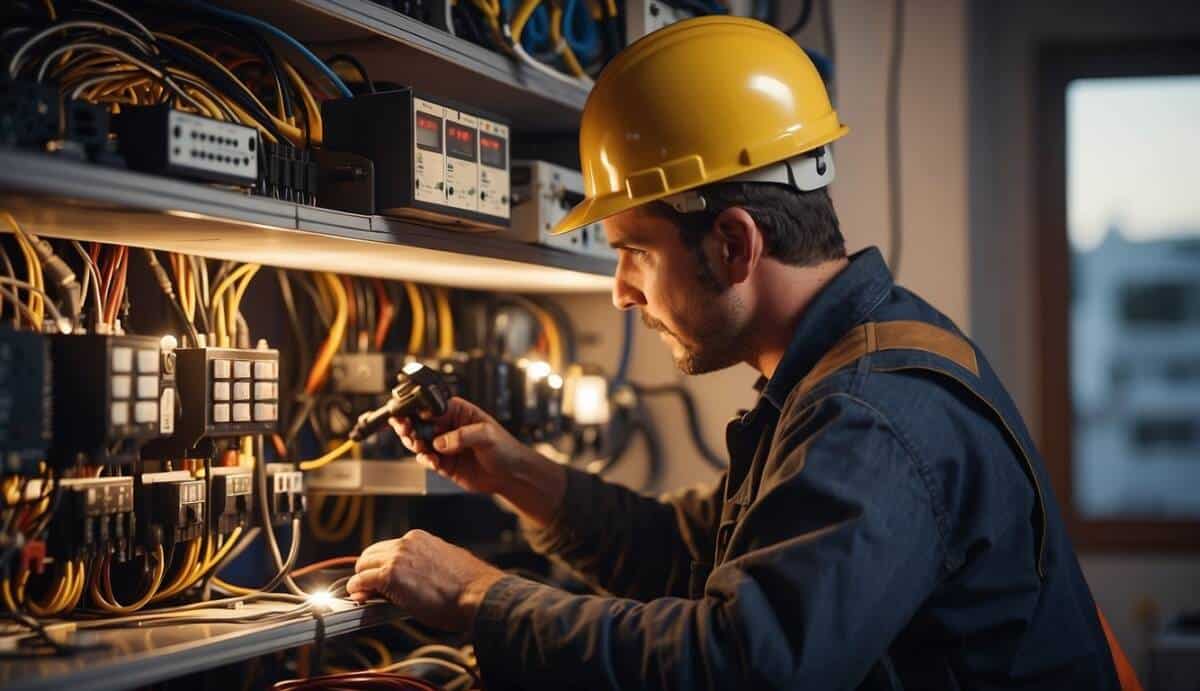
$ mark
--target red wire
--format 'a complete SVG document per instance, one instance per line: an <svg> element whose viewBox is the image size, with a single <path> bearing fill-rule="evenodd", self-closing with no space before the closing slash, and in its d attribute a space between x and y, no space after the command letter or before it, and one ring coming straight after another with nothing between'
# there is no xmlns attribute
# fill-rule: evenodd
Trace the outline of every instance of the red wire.
<svg viewBox="0 0 1200 691"><path fill-rule="evenodd" d="M386 340L387 335L395 316L395 308L389 297L381 279L374 279L373 283L379 306L379 313L378 322L374 336L375 350L381 350Z"/></svg>
<svg viewBox="0 0 1200 691"><path fill-rule="evenodd" d="M344 566L353 566L357 562L358 556L346 556L323 560L294 570L290 573L294 577L300 577L320 570Z"/></svg>
<svg viewBox="0 0 1200 691"><path fill-rule="evenodd" d="M115 284L110 296L110 302L106 307L105 318L111 327L114 323L121 304L124 298L128 265L128 246L120 246L117 252L117 261L119 267L116 273Z"/></svg>

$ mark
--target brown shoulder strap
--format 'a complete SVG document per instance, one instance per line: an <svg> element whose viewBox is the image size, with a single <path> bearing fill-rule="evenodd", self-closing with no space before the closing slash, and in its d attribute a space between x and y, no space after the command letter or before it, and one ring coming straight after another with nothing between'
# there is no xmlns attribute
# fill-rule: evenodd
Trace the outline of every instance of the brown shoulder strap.
<svg viewBox="0 0 1200 691"><path fill-rule="evenodd" d="M807 394L828 376L873 352L899 349L924 351L952 361L978 376L978 364L973 347L964 339L948 331L924 322L912 321L893 321L889 322L869 322L854 328L820 359L810 372L797 386L797 396Z"/></svg>

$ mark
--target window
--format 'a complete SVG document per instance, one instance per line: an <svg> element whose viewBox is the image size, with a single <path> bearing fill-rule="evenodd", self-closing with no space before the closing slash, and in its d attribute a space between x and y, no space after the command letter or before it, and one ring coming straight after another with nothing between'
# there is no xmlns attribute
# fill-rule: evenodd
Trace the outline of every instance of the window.
<svg viewBox="0 0 1200 691"><path fill-rule="evenodd" d="M1040 54L1040 164L1038 172L1043 350L1043 427L1040 439L1076 540L1084 547L1132 549L1200 548L1200 185L1200 48L1195 44L1124 45L1052 46Z"/></svg>

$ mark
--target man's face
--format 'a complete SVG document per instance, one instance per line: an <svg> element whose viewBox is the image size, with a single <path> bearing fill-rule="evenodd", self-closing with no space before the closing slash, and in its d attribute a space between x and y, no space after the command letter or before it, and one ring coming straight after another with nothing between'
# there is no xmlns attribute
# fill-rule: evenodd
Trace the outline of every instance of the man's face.
<svg viewBox="0 0 1200 691"><path fill-rule="evenodd" d="M710 234L702 248L709 257L708 265L702 264L696 250L684 243L679 229L670 221L636 208L605 220L604 226L608 241L619 252L612 301L618 309L639 309L644 325L657 331L671 350L676 366L685 374L699 374L722 369L742 361L746 318L744 306L735 291L724 286L718 272L712 272L715 238Z"/></svg>

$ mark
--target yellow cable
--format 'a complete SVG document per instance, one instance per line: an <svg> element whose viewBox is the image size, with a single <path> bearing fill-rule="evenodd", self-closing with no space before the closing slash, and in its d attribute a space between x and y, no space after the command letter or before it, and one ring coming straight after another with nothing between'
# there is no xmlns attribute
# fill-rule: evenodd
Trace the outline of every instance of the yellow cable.
<svg viewBox="0 0 1200 691"><path fill-rule="evenodd" d="M53 590L49 591L45 600L41 602L31 599L27 602L29 611L36 617L47 617L56 615L62 608L68 592L74 590L74 568L73 563L68 561L56 568L58 572ZM25 600L24 593L30 574L29 570L24 570L18 580L17 593L17 601Z"/></svg>
<svg viewBox="0 0 1200 691"><path fill-rule="evenodd" d="M515 13L510 24L510 29L513 43L519 43L525 25L542 0L525 0Z"/></svg>
<svg viewBox="0 0 1200 691"><path fill-rule="evenodd" d="M4 211L0 213L9 225L13 231L26 263L28 282L35 288L40 290L44 289L41 263L28 237L11 213ZM30 290L27 306L34 315L37 323L33 325L35 329L40 329L44 318L44 305L42 294L36 291Z"/></svg>
<svg viewBox="0 0 1200 691"><path fill-rule="evenodd" d="M357 443L351 440L347 440L329 452L315 459L299 462L299 468L303 471L312 471L323 467L339 459L352 449Z"/></svg>
<svg viewBox="0 0 1200 691"><path fill-rule="evenodd" d="M198 562L202 540L197 538L190 541L185 555L172 581L158 590L149 601L156 602L167 599L184 589L188 583L192 573Z"/></svg>
<svg viewBox="0 0 1200 691"><path fill-rule="evenodd" d="M551 9L550 28L552 43L557 51L563 58L570 72L577 77L589 77L583 68L570 45L563 37L561 24L563 19L563 12L559 2L554 2Z"/></svg>
<svg viewBox="0 0 1200 691"><path fill-rule="evenodd" d="M240 312L240 303L251 281L262 266L257 264L252 264L244 277L231 294L232 296L229 312L227 319L229 320L228 331L232 341L237 330L237 317Z"/></svg>
<svg viewBox="0 0 1200 691"><path fill-rule="evenodd" d="M408 354L413 355L420 355L425 333L425 314L423 302L416 286L407 280L404 284L412 315L412 326L408 346Z"/></svg>
<svg viewBox="0 0 1200 691"><path fill-rule="evenodd" d="M43 0L43 4L45 5L49 18L52 22L57 20L57 13L54 5L52 0Z"/></svg>
<svg viewBox="0 0 1200 691"><path fill-rule="evenodd" d="M193 582L202 577L217 565L222 562L231 551L240 538L243 531L243 526L236 526L220 549L197 568L193 575Z"/></svg>
<svg viewBox="0 0 1200 691"><path fill-rule="evenodd" d="M311 395L319 391L324 382L334 355L338 350L344 338L348 314L348 297L340 280L334 273L319 273L319 277L324 281L326 287L332 294L335 299L336 307L334 319L326 340L322 345L306 381L305 392Z"/></svg>
<svg viewBox="0 0 1200 691"><path fill-rule="evenodd" d="M439 337L439 355L444 357L453 354L455 347L455 333L452 310L447 289L443 287L435 287L434 294L438 315Z"/></svg>
<svg viewBox="0 0 1200 691"><path fill-rule="evenodd" d="M133 603L123 606L113 601L109 601L100 591L100 570L109 568L109 557L99 560L99 566L93 577L93 581L90 588L90 595L97 606L109 613L121 615L131 614L148 604L160 587L166 570L163 548L160 544L155 551L156 566L151 584L143 596Z"/></svg>
<svg viewBox="0 0 1200 691"><path fill-rule="evenodd" d="M76 565L76 573L77 575L75 591L70 598L63 613L69 613L76 609L83 596L87 574L84 560L80 559Z"/></svg>
<svg viewBox="0 0 1200 691"><path fill-rule="evenodd" d="M0 597L2 597L5 607L11 612L16 613L18 609L12 595L10 577L5 577L0 583Z"/></svg>
<svg viewBox="0 0 1200 691"><path fill-rule="evenodd" d="M365 637L357 638L357 641L372 649L380 657L380 662L374 669L389 666L392 662L392 656L390 652L382 643L374 639Z"/></svg>
<svg viewBox="0 0 1200 691"><path fill-rule="evenodd" d="M310 129L309 138L313 146L320 146L323 140L323 123L320 113L320 107L302 78L291 65L286 62L280 62L289 79L296 87L301 96L305 109L309 116Z"/></svg>

